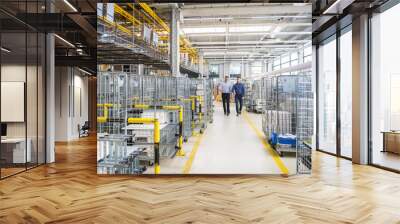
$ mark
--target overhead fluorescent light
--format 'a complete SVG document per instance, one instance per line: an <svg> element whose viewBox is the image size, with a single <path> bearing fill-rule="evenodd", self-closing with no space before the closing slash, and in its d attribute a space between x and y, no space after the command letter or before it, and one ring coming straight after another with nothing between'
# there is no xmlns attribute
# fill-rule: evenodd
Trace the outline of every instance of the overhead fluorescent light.
<svg viewBox="0 0 400 224"><path fill-rule="evenodd" d="M275 38L277 33L279 33L282 29L282 27L278 25L279 26L276 26L270 36L272 37L270 38Z"/></svg>
<svg viewBox="0 0 400 224"><path fill-rule="evenodd" d="M93 74L89 72L78 67L78 71L79 70L84 73L88 75L92 75Z"/></svg>
<svg viewBox="0 0 400 224"><path fill-rule="evenodd" d="M70 42L60 36L56 34L53 35L59 39L59 40L63 41L63 42L71 47L75 48L75 45L74 45Z"/></svg>
<svg viewBox="0 0 400 224"><path fill-rule="evenodd" d="M206 27L200 27L196 28L184 28L182 29L185 34L196 33L221 33L226 31L226 28L224 27L212 27L214 28Z"/></svg>
<svg viewBox="0 0 400 224"><path fill-rule="evenodd" d="M67 4L74 12L78 12L78 10L67 0L63 0L65 4Z"/></svg>
<svg viewBox="0 0 400 224"><path fill-rule="evenodd" d="M12 51L6 48L2 47L0 48L2 52L3 51L7 53L10 53Z"/></svg>
<svg viewBox="0 0 400 224"><path fill-rule="evenodd" d="M261 31L265 32L270 30L272 28L269 26L237 26L235 27L229 27L229 32L261 32Z"/></svg>
<svg viewBox="0 0 400 224"><path fill-rule="evenodd" d="M235 18L231 17L204 17L198 16L196 17L188 17L190 18L186 17L183 19L186 21L191 21L202 20L200 21L209 20L219 20L217 21L226 20L232 20Z"/></svg>

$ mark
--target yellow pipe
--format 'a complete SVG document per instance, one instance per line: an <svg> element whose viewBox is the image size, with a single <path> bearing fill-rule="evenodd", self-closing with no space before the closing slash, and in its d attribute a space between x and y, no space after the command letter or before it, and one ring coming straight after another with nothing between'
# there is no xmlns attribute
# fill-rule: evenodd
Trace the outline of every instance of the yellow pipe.
<svg viewBox="0 0 400 224"><path fill-rule="evenodd" d="M142 109L148 109L151 107L149 105L141 104L136 104L131 106L133 106L133 108Z"/></svg>
<svg viewBox="0 0 400 224"><path fill-rule="evenodd" d="M154 161L155 167L154 165L155 173L155 174L159 174L160 172L160 155L159 151L160 135L160 124L157 118L128 118L127 122L129 123L127 124L153 124L154 126L154 148L155 154L154 152L155 157Z"/></svg>
<svg viewBox="0 0 400 224"><path fill-rule="evenodd" d="M159 120L155 118L128 118L128 124L149 124L156 123L154 122Z"/></svg>
<svg viewBox="0 0 400 224"><path fill-rule="evenodd" d="M185 156L185 153L183 149L183 108L182 106L178 106L172 107L171 105L171 108L178 108L179 110L179 132L178 149L177 156Z"/></svg>
<svg viewBox="0 0 400 224"><path fill-rule="evenodd" d="M113 107L114 105L115 104L106 103L104 104L97 104L97 107L104 107L102 106L107 107Z"/></svg>
<svg viewBox="0 0 400 224"><path fill-rule="evenodd" d="M97 104L97 107L103 107L104 112L103 116L97 117L97 122L99 123L103 123L107 122L108 116L108 109L109 107L113 107L113 104L109 104L105 103L103 104Z"/></svg>

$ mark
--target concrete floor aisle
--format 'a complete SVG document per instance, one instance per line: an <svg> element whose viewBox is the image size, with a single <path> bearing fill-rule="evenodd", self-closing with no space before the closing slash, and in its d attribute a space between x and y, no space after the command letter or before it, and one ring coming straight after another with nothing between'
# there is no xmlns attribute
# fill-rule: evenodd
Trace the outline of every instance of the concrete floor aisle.
<svg viewBox="0 0 400 224"><path fill-rule="evenodd" d="M236 116L234 105L231 105L231 116L224 116L221 104L216 104L214 116L214 122L208 126L201 140L196 154L193 159L190 169L187 173L194 174L282 174L284 169L288 169L290 174L294 172L295 163L295 159L290 157L280 158L276 156L275 159L268 151L257 134L255 129L261 130L261 115L246 113L240 116Z"/></svg>

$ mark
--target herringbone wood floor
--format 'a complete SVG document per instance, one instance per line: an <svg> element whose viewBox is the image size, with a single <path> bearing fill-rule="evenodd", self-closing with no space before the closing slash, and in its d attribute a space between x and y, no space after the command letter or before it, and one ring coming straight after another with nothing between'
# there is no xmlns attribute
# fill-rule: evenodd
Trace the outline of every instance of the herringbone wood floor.
<svg viewBox="0 0 400 224"><path fill-rule="evenodd" d="M287 178L278 176L192 176L188 177L166 176L157 178L149 177L131 177L123 176L105 177L96 175L96 145L95 138L88 138L82 141L57 145L57 162L51 165L43 166L19 175L0 181L0 223L173 223L375 223L400 223L400 175L371 167L353 165L348 161L320 153L314 153L314 170L311 176L295 176Z"/></svg>

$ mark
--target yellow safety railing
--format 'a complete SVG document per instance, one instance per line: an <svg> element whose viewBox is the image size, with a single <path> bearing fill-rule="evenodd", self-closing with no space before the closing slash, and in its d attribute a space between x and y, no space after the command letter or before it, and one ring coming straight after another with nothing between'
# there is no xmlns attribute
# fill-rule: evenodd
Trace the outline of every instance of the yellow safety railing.
<svg viewBox="0 0 400 224"><path fill-rule="evenodd" d="M160 172L160 144L160 124L157 118L128 118L127 122L129 123L127 124L153 124L154 126L154 152L154 162L155 168L154 172L155 174L159 174Z"/></svg>
<svg viewBox="0 0 400 224"><path fill-rule="evenodd" d="M108 118L108 109L109 107L113 107L113 104L109 104L105 103L106 104L97 104L97 107L103 107L104 113L103 111L103 116L101 116L97 117L97 122L99 123L103 123L107 122Z"/></svg>
<svg viewBox="0 0 400 224"><path fill-rule="evenodd" d="M133 107L131 108L147 110L148 109L157 109L168 110L177 111L179 112L179 116L178 120L179 124L179 130L178 147L177 156L184 156L185 154L184 150L183 149L183 107L180 105L174 105L158 106L154 106L142 104L136 104L131 106Z"/></svg>
<svg viewBox="0 0 400 224"><path fill-rule="evenodd" d="M199 104L199 123L201 124L203 118L202 108L203 98L202 96L192 95L194 96L190 96L190 98L192 101L192 127L193 133L194 135L194 130L195 124L194 115L196 107L196 100Z"/></svg>
<svg viewBox="0 0 400 224"><path fill-rule="evenodd" d="M141 22L138 20L132 15L125 10L117 4L114 4L114 8L115 12L124 17L134 25L141 25Z"/></svg>

